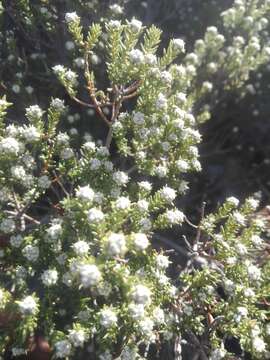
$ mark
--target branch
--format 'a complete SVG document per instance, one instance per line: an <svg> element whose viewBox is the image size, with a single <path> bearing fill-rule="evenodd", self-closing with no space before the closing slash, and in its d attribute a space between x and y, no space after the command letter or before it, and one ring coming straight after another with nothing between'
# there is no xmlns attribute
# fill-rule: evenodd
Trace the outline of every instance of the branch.
<svg viewBox="0 0 270 360"><path fill-rule="evenodd" d="M121 90L119 90L117 86L114 86L114 96L115 100L113 104L112 110L112 114L110 123L110 127L109 131L107 135L106 141L106 145L107 149L109 149L111 144L113 132L113 125L117 119L120 109L122 105L123 97Z"/></svg>
<svg viewBox="0 0 270 360"><path fill-rule="evenodd" d="M185 256L188 256L189 254L185 249L185 248L176 244L171 240L159 234L154 234L153 237L154 238L168 246L169 246L175 250L176 252Z"/></svg>

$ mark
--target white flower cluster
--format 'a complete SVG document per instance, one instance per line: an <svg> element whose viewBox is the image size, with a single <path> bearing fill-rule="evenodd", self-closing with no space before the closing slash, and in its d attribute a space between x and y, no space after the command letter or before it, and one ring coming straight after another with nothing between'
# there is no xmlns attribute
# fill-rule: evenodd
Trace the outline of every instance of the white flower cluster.
<svg viewBox="0 0 270 360"><path fill-rule="evenodd" d="M0 151L3 153L14 155L17 155L20 151L20 145L18 141L14 138L12 137L8 137L3 139L0 141Z"/></svg>
<svg viewBox="0 0 270 360"><path fill-rule="evenodd" d="M42 283L47 287L49 287L56 284L58 279L58 272L56 270L52 269L48 269L43 272L41 276Z"/></svg>
<svg viewBox="0 0 270 360"><path fill-rule="evenodd" d="M87 186L79 187L76 191L76 197L84 201L93 201L95 193L94 192L89 186L90 185L85 185Z"/></svg>
<svg viewBox="0 0 270 360"><path fill-rule="evenodd" d="M71 12L73 13L66 13L65 15L65 19L68 24L70 23L77 22L80 20L80 19L76 12Z"/></svg>
<svg viewBox="0 0 270 360"><path fill-rule="evenodd" d="M104 308L100 313L100 323L103 327L108 328L109 328L116 325L117 323L117 316L113 310L108 308Z"/></svg>
<svg viewBox="0 0 270 360"><path fill-rule="evenodd" d="M37 304L35 300L32 296L28 296L23 299L23 300L18 302L19 309L22 314L25 315L34 315L37 310Z"/></svg>
<svg viewBox="0 0 270 360"><path fill-rule="evenodd" d="M112 233L107 237L106 244L106 250L109 256L116 256L120 255L124 253L126 249L126 240L124 235L120 233Z"/></svg>
<svg viewBox="0 0 270 360"><path fill-rule="evenodd" d="M79 266L79 271L80 279L82 286L86 288L97 285L98 283L101 279L101 273L96 265L92 264L84 264Z"/></svg>

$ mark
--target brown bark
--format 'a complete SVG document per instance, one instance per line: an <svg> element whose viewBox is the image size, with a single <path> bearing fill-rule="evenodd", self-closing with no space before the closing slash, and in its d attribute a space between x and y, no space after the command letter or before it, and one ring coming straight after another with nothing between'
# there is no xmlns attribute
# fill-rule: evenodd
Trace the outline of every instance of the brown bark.
<svg viewBox="0 0 270 360"><path fill-rule="evenodd" d="M42 335L37 335L30 339L29 350L29 354L27 358L30 360L50 360L52 355L52 351L48 342Z"/></svg>

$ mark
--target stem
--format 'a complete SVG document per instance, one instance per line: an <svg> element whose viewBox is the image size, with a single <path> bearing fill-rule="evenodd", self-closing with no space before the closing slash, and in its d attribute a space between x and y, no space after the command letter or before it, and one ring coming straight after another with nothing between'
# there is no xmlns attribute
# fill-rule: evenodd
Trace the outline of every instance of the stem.
<svg viewBox="0 0 270 360"><path fill-rule="evenodd" d="M121 105L122 107L123 96L121 90L119 90L117 86L114 86L114 96L115 100L113 104L112 110L112 114L110 123L110 127L109 131L107 135L106 141L106 145L107 149L109 149L111 144L113 132L113 125L115 121L116 121L120 111Z"/></svg>
<svg viewBox="0 0 270 360"><path fill-rule="evenodd" d="M196 245L198 246L201 236L201 224L204 218L205 214L205 210L206 202L204 202L202 203L201 214L201 218L199 226L196 228L198 229L197 232L195 242Z"/></svg>
<svg viewBox="0 0 270 360"><path fill-rule="evenodd" d="M93 102L93 106L96 110L97 112L103 120L108 126L110 126L110 122L105 115L102 110L99 103L96 98L95 94L95 90L93 81L91 79L89 65L89 55L87 49L85 49L85 58L84 56L85 62L85 76L88 81L88 87L87 87L91 101Z"/></svg>
<svg viewBox="0 0 270 360"><path fill-rule="evenodd" d="M185 215L185 220L187 223L187 224L196 229L198 229L198 226L197 226L190 222L186 216Z"/></svg>
<svg viewBox="0 0 270 360"><path fill-rule="evenodd" d="M168 246L169 246L175 250L176 252L185 256L188 256L189 253L185 250L185 248L180 246L176 244L171 240L163 236L158 234L154 234L153 237L155 239L156 239L162 243L163 243Z"/></svg>
<svg viewBox="0 0 270 360"><path fill-rule="evenodd" d="M113 129L112 124L109 129L109 131L106 138L106 144L105 144L108 150L110 148L111 140L112 142Z"/></svg>

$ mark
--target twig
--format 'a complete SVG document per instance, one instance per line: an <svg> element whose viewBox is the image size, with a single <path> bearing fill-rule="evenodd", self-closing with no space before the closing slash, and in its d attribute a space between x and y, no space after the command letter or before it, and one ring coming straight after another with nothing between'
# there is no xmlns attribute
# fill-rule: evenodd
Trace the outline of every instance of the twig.
<svg viewBox="0 0 270 360"><path fill-rule="evenodd" d="M174 243L174 242L159 234L155 234L154 233L153 238L156 239L161 242L172 248L177 252L185 256L188 256L189 254L184 248Z"/></svg>
<svg viewBox="0 0 270 360"><path fill-rule="evenodd" d="M69 193L64 186L59 177L56 173L57 172L53 171L54 177L55 175L55 180L61 188L67 197L69 197L70 194Z"/></svg>
<svg viewBox="0 0 270 360"><path fill-rule="evenodd" d="M94 85L92 81L91 81L89 65L88 52L86 47L85 52L85 58L84 56L85 64L85 75L88 80L88 84L87 88L89 93L90 98L93 103L93 105L97 112L106 124L109 126L111 125L110 122L105 115L102 110L99 103L98 102L95 95Z"/></svg>
<svg viewBox="0 0 270 360"><path fill-rule="evenodd" d="M85 102L81 100L74 96L72 96L72 99L75 101L79 104L83 106L89 107L91 108L95 108L95 106L91 104Z"/></svg>
<svg viewBox="0 0 270 360"><path fill-rule="evenodd" d="M83 106L91 108L96 109L96 106L92 104L90 104L74 96L73 95L72 99L79 104ZM113 105L109 102L105 103L98 103L98 106L101 107L111 106Z"/></svg>
<svg viewBox="0 0 270 360"><path fill-rule="evenodd" d="M23 217L28 220L37 225L40 225L41 223L41 222L26 214L23 214Z"/></svg>
<svg viewBox="0 0 270 360"><path fill-rule="evenodd" d="M198 228L198 229L196 236L195 243L197 246L201 237L201 224L204 218L205 212L206 201L202 203L201 213L201 217L200 222Z"/></svg>
<svg viewBox="0 0 270 360"><path fill-rule="evenodd" d="M187 223L187 224L196 229L198 229L198 226L197 226L190 222L186 216L185 215L185 220Z"/></svg>
<svg viewBox="0 0 270 360"><path fill-rule="evenodd" d="M92 101L97 112L100 116L105 122L108 126L111 126L111 124L110 122L105 115L102 110L95 96L95 94L93 90L92 85L90 82L88 88L90 97Z"/></svg>
<svg viewBox="0 0 270 360"><path fill-rule="evenodd" d="M123 100L126 100L134 97L138 95L138 91L136 91L128 95L125 95L123 98Z"/></svg>
<svg viewBox="0 0 270 360"><path fill-rule="evenodd" d="M138 168L136 167L138 166L134 165L125 172L128 174L130 174Z"/></svg>
<svg viewBox="0 0 270 360"><path fill-rule="evenodd" d="M123 98L121 90L118 89L117 86L114 86L114 92L115 100L113 104L112 110L112 114L110 123L110 127L109 131L107 135L106 142L106 146L109 150L112 139L113 131L113 125L117 119L120 109L122 105Z"/></svg>

